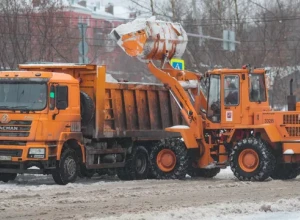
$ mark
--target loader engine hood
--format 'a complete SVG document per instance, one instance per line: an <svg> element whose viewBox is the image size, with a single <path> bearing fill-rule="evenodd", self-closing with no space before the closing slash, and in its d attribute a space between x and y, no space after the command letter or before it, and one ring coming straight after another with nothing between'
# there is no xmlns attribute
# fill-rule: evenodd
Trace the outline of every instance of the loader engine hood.
<svg viewBox="0 0 300 220"><path fill-rule="evenodd" d="M131 22L121 25L117 27L112 30L111 35L117 42L117 43L129 56L136 57L141 61L146 62L149 60L161 60L167 56L170 60L173 57L180 58L183 54L186 48L187 43L188 39L187 35L181 24L157 20L153 17L147 19L137 19Z"/></svg>

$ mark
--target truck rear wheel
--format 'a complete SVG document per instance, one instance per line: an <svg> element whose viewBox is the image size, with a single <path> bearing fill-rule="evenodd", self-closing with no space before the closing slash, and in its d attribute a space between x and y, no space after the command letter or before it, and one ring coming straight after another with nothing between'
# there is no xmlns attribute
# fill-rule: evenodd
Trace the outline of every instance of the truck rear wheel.
<svg viewBox="0 0 300 220"><path fill-rule="evenodd" d="M56 168L52 173L52 176L55 182L60 185L65 185L76 181L78 170L79 169L78 158L75 151L71 149L67 148L68 149L64 150L59 161L57 161Z"/></svg>
<svg viewBox="0 0 300 220"><path fill-rule="evenodd" d="M152 150L150 154L151 172L155 177L157 179L182 179L186 177L188 167L188 163L187 150L184 144L181 140L177 139L167 139L157 144Z"/></svg>
<svg viewBox="0 0 300 220"><path fill-rule="evenodd" d="M0 173L0 181L7 183L7 182L12 181L16 179L17 175L16 173Z"/></svg>
<svg viewBox="0 0 300 220"><path fill-rule="evenodd" d="M278 180L282 180L295 179L300 173L299 167L298 165L290 164L277 164L274 171L271 176L272 179Z"/></svg>
<svg viewBox="0 0 300 220"><path fill-rule="evenodd" d="M94 169L87 169L85 165L86 164L80 164L80 169L78 171L78 175L80 178L84 178L84 177L88 178L92 178L96 172Z"/></svg>
<svg viewBox="0 0 300 220"><path fill-rule="evenodd" d="M95 108L93 100L89 97L89 95L84 92L80 91L80 101L81 119L82 119L81 121L82 125L87 125L92 119L94 115Z"/></svg>
<svg viewBox="0 0 300 220"><path fill-rule="evenodd" d="M134 148L132 153L127 157L125 167L119 168L117 172L118 177L122 180L137 180L146 179L148 175L149 167L149 157L148 152L145 147L141 146L138 146Z"/></svg>
<svg viewBox="0 0 300 220"><path fill-rule="evenodd" d="M232 151L230 155L230 163L231 169L236 177L240 180L247 181L262 181L268 178L273 172L275 168L275 158L270 149L261 139L253 138L247 138L240 141L236 144Z"/></svg>

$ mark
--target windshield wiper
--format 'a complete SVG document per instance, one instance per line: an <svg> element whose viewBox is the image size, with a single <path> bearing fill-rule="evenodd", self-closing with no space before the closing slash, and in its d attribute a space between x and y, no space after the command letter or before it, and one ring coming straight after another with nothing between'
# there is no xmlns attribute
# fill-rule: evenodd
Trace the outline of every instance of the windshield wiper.
<svg viewBox="0 0 300 220"><path fill-rule="evenodd" d="M29 108L26 104L26 106L24 105L22 106L14 106L9 108L16 110L14 109L17 109L21 108L21 111L24 107L26 110Z"/></svg>

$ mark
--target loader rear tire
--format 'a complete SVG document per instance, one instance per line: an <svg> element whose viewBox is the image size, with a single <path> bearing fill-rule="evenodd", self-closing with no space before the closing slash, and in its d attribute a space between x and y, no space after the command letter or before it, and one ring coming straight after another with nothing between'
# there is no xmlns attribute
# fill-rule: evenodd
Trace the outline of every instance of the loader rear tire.
<svg viewBox="0 0 300 220"><path fill-rule="evenodd" d="M187 173L188 167L188 161L187 150L185 144L179 139L167 139L160 142L155 146L152 149L150 154L151 172L156 179L184 179Z"/></svg>
<svg viewBox="0 0 300 220"><path fill-rule="evenodd" d="M80 91L80 105L81 117L81 121L82 125L86 125L91 121L94 116L95 108L93 100L92 100L90 96L84 92Z"/></svg>
<svg viewBox="0 0 300 220"><path fill-rule="evenodd" d="M235 145L230 155L230 165L231 169L236 177L240 180L245 181L263 181L271 176L275 168L276 160L271 150L263 140L257 138L251 137L252 138L247 138L240 141Z"/></svg>
<svg viewBox="0 0 300 220"><path fill-rule="evenodd" d="M118 169L117 172L118 177L122 180L139 180L146 179L148 175L149 167L149 157L148 152L145 147L141 146L138 146L133 148L132 153L127 157L126 162L124 167Z"/></svg>
<svg viewBox="0 0 300 220"><path fill-rule="evenodd" d="M300 173L299 167L298 165L294 166L294 164L277 164L273 173L271 176L272 179L277 180L284 180L295 179Z"/></svg>
<svg viewBox="0 0 300 220"><path fill-rule="evenodd" d="M192 167L194 168L189 169L188 174L189 175L192 177L196 177L211 178L215 177L220 171L220 168L204 169L200 168L196 168Z"/></svg>

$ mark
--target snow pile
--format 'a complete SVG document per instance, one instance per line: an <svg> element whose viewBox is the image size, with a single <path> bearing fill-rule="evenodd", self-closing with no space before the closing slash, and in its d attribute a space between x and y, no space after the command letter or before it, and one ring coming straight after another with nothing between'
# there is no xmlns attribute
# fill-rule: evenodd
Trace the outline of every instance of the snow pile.
<svg viewBox="0 0 300 220"><path fill-rule="evenodd" d="M234 204L226 203L213 204L200 207L196 207L182 208L178 207L173 209L174 210L149 212L130 214L124 214L120 216L113 216L101 218L91 218L88 220L116 220L120 219L125 220L141 220L139 219L149 220L162 219L166 220L183 219L181 220L190 219L199 219L203 220L208 219L215 219L230 220L234 219L239 220L258 219L257 216L261 219L274 219L277 215L277 219L281 219L286 218L288 212L293 212L289 215L294 219L299 219L300 213L300 197L296 198L290 199L281 199L275 202L271 203L261 202L263 203L244 203ZM278 218L279 215L282 218Z"/></svg>
<svg viewBox="0 0 300 220"><path fill-rule="evenodd" d="M119 82L110 74L106 74L106 82Z"/></svg>

